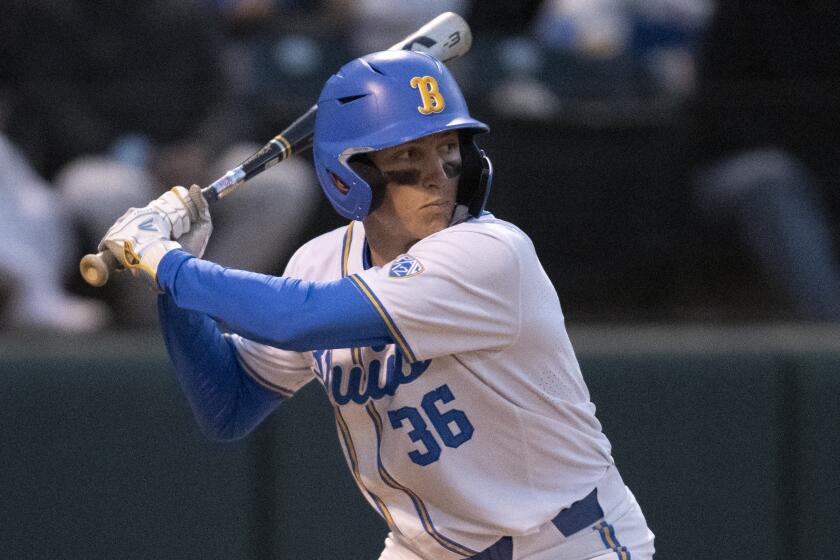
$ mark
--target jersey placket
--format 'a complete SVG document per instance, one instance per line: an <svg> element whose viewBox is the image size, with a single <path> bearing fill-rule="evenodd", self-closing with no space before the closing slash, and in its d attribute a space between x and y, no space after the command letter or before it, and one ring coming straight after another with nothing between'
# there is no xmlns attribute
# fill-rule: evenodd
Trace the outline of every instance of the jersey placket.
<svg viewBox="0 0 840 560"><path fill-rule="evenodd" d="M351 250L353 246L354 236L354 228L355 222L350 222L344 235L342 241L341 264L341 274L342 278L347 277L351 266L350 259L351 254L353 254ZM361 354L361 348L357 347L351 348L354 365L359 365L364 371ZM361 253L364 249L364 243L362 243L362 249L356 253Z"/></svg>
<svg viewBox="0 0 840 560"><path fill-rule="evenodd" d="M364 406L370 424L365 431L374 428L375 442L365 448L358 444L355 448L350 425L359 426L363 421L348 423L342 412L342 407L333 402L342 440L349 457L356 482L386 520L391 530L406 535L397 525L401 522L413 527L410 534L424 534L433 539L436 544L461 557L473 556L476 552L449 539L437 531L424 501L413 491L395 479L382 462L383 421L373 401L369 399ZM341 264L341 277L351 276L363 292L370 289L355 275L365 269L365 244L363 235L354 235L354 222L350 222L342 239ZM360 387L366 387L368 383L382 381L369 379L368 373L363 354L371 349L354 347L350 349L350 367L359 367L362 372ZM375 449L375 465L368 464L373 457L360 457L355 449ZM387 313L380 312L397 340L401 341L400 333L389 324L390 318ZM400 508L388 507L382 496L392 496L395 504L403 504ZM404 343L400 345L409 361L413 361L413 353ZM371 483L366 484L365 479L378 481L376 492L371 491ZM378 303L375 297L368 294L375 307ZM383 363L382 372L384 377L385 368ZM329 373L326 380L331 381Z"/></svg>
<svg viewBox="0 0 840 560"><path fill-rule="evenodd" d="M369 488L370 484L365 482L365 478L370 478L363 475L359 455L349 428L339 405L333 403L334 410L337 428L339 433L341 443L347 459L350 464L352 474L358 486L362 492L375 507L386 522L390 530L397 533L401 533L396 525L390 510L384 501L378 494Z"/></svg>

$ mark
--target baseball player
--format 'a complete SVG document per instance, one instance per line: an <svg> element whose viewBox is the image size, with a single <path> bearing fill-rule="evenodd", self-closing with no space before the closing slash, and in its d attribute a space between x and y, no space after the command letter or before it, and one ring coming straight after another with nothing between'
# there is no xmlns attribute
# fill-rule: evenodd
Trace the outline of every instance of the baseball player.
<svg viewBox="0 0 840 560"><path fill-rule="evenodd" d="M334 412L344 456L361 492L390 528L380 560L459 559L645 559L653 556L653 536L635 499L619 475L567 335L558 296L542 268L531 241L521 230L484 210L493 170L473 138L489 128L470 116L460 89L445 66L432 56L406 51L386 51L359 58L344 66L327 81L319 98L313 149L319 183L336 211L351 222L305 244L292 256L282 277L275 277L224 268L200 258L212 228L208 208L197 187L176 187L144 208L129 210L108 232L100 245L160 291L159 313L166 346L200 427L213 439L244 437L281 403L314 379L323 386Z"/></svg>

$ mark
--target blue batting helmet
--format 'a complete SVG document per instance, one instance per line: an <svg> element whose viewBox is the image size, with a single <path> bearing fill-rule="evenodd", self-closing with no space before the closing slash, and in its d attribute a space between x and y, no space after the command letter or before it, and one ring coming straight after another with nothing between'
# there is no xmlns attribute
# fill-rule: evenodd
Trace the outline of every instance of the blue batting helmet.
<svg viewBox="0 0 840 560"><path fill-rule="evenodd" d="M449 130L461 130L462 170L459 181L458 202L468 205L471 215L479 215L486 201L492 169L489 161L474 143L472 135L489 131L488 126L472 118L456 81L443 63L428 54L404 50L378 52L357 59L345 65L327 81L319 97L314 132L313 157L317 175L322 188L336 211L347 219L363 220L371 210L372 193L371 182L376 183L378 171L360 155L411 141L424 136Z"/></svg>

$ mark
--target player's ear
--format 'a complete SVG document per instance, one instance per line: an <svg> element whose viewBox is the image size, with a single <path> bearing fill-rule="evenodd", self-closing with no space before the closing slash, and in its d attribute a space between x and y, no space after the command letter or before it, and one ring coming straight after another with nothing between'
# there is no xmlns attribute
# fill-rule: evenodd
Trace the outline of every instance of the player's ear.
<svg viewBox="0 0 840 560"><path fill-rule="evenodd" d="M369 212L372 212L380 206L384 197L387 181L385 177L382 173L376 166L368 155L363 153L353 156L348 160L348 164L355 173L370 186L372 195Z"/></svg>

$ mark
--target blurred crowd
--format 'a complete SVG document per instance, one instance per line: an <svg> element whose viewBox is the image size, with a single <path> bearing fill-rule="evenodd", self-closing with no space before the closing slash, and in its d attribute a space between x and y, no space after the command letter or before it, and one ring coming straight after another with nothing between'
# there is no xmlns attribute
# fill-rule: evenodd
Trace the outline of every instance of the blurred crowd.
<svg viewBox="0 0 840 560"><path fill-rule="evenodd" d="M748 263L752 284L771 301L763 309L767 317L819 321L840 319L840 268L836 245L838 211L838 83L840 63L831 25L838 6L825 0L747 2L742 0L536 0L519 2L344 0L10 0L0 24L0 329L31 328L85 333L115 327L145 327L154 323L153 297L120 280L92 291L78 280L77 263L125 208L142 205L173 185L207 184L243 160L310 106L327 76L351 58L390 46L443 10L465 15L476 35L472 53L452 66L476 115L492 124L515 119L560 132L555 141L563 144L565 127L598 129L616 124L663 123L683 142L673 189L681 194L681 210L667 209L682 228L668 258L701 289L728 291L733 277L722 269L734 262ZM213 209L216 227L206 257L228 266L278 274L298 243L336 223L324 206L306 154L277 166ZM674 300L649 312L647 318L680 319ZM553 158L550 144L520 148L543 151L545 160Z"/></svg>

